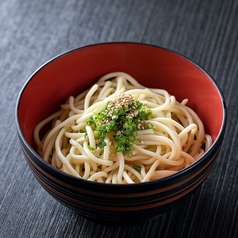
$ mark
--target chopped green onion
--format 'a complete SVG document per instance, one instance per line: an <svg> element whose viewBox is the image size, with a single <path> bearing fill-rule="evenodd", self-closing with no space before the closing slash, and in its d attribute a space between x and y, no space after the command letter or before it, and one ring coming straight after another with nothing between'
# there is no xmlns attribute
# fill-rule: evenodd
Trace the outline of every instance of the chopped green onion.
<svg viewBox="0 0 238 238"><path fill-rule="evenodd" d="M146 122L152 114L152 110L143 105L140 101L134 100L132 96L127 94L122 94L112 101L107 102L105 106L102 110L97 111L87 120L87 125L91 126L93 131L95 135L98 135L99 139L98 144L102 151L106 145L105 138L108 133L110 133L113 139L116 143L115 148L116 152L121 152L131 157L133 154L133 145L136 139L138 130L153 129L153 125L150 123L146 123Z"/></svg>
<svg viewBox="0 0 238 238"><path fill-rule="evenodd" d="M140 173L141 171L141 166L135 165L134 168L136 171Z"/></svg>
<svg viewBox="0 0 238 238"><path fill-rule="evenodd" d="M154 129L155 128L153 124L149 122L147 123L146 124L146 129Z"/></svg>
<svg viewBox="0 0 238 238"><path fill-rule="evenodd" d="M92 147L93 146L88 145L88 149L91 151L94 151L96 149Z"/></svg>
<svg viewBox="0 0 238 238"><path fill-rule="evenodd" d="M85 133L85 130L81 129L77 132L81 133Z"/></svg>

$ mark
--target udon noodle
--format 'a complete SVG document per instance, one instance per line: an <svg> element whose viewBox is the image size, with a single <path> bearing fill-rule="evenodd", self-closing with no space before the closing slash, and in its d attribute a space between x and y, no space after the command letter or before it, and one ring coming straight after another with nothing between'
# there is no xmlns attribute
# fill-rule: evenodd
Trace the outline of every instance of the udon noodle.
<svg viewBox="0 0 238 238"><path fill-rule="evenodd" d="M60 110L39 123L34 130L34 138L37 145L39 155L45 160L60 170L79 178L100 182L118 184L125 184L143 182L162 178L171 175L184 168L190 165L205 153L211 145L212 141L211 136L205 134L204 127L202 122L194 111L186 105L188 100L184 99L180 104L174 96L169 94L166 90L150 88L146 88L129 75L121 72L115 72L102 76L94 86L75 97L70 96L66 102L62 105ZM115 147L119 144L115 136L121 134L117 131L112 131L104 134L103 141L103 145L99 146L100 136L94 126L88 123L95 115L95 113L101 113L103 109L108 102L114 102L114 106L117 110L118 104L118 100L123 99L127 97L135 103L140 102L146 110L151 112L146 120L139 122L145 125L141 127L137 126L132 139L133 142L129 148L128 153ZM41 129L48 123L52 124L51 128L41 139L40 135ZM100 123L106 126L109 122L108 120ZM122 128L124 128L123 122L120 122ZM130 118L127 114L125 117Z"/></svg>

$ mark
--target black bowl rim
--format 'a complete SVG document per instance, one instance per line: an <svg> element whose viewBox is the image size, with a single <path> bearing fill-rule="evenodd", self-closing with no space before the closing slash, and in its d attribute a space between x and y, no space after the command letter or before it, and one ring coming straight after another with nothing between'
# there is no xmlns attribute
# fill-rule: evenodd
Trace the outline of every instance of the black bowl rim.
<svg viewBox="0 0 238 238"><path fill-rule="evenodd" d="M173 180L175 181L188 172L188 171L192 170L204 161L221 143L224 136L225 132L227 117L227 110L225 98L221 89L212 76L208 74L205 70L192 60L182 54L170 49L156 45L152 44L138 42L122 41L113 41L111 42L103 42L92 44L85 45L80 47L74 48L57 55L47 61L35 70L26 81L22 87L17 98L15 109L15 121L18 133L18 135L21 139L24 144L33 155L37 158L39 163L47 167L50 171L54 170L53 171L59 174L63 177L74 181L79 183L84 183L89 186L95 186L104 188L118 188L122 187L122 189L126 187L129 189L137 187L143 187L145 186L163 183L166 184ZM29 144L25 138L22 132L20 124L18 118L19 105L23 94L29 82L33 79L35 75L45 67L54 61L60 58L68 55L74 52L91 47L96 47L102 45L114 45L116 44L127 45L131 44L148 47L155 47L153 48L164 50L183 58L191 63L206 75L214 85L218 92L220 96L222 104L223 112L223 119L220 130L216 139L208 150L205 154L192 164L187 167L182 169L174 174L168 176L163 178L146 182L141 183L129 184L109 184L92 181L81 179L61 171L45 161Z"/></svg>

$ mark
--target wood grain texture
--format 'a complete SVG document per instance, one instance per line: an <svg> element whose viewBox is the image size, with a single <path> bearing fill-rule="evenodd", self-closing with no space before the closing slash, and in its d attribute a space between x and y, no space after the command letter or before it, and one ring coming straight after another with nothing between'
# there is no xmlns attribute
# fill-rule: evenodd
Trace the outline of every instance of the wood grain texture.
<svg viewBox="0 0 238 238"><path fill-rule="evenodd" d="M185 237L228 238L238 237L238 204L237 200L238 190L238 143L236 139L238 131L238 107L237 103L238 93L238 1L234 0L191 0L99 0L55 0L51 1L45 0L0 0L0 7L0 238L31 237L65 237L69 238L78 237L86 238L90 237L166 237L187 238ZM28 77L43 63L58 54L77 47L94 43L108 41L133 41L154 44L174 50L192 59L213 76L221 88L226 99L228 110L228 121L226 134L223 146L213 170L203 185L191 198L167 213L153 220L143 224L127 226L108 226L89 221L58 203L47 194L36 181L26 163L18 142L15 125L14 113L17 96Z"/></svg>

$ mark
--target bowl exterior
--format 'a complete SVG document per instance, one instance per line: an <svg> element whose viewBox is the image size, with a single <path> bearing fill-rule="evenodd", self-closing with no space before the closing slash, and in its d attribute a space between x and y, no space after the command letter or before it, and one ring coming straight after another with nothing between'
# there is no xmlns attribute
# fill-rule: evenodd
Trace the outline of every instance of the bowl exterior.
<svg viewBox="0 0 238 238"><path fill-rule="evenodd" d="M162 179L157 181L149 182L142 184L136 184L139 186L129 185L123 185L97 184L82 180L73 177L57 171L50 165L41 162L36 154L32 153L32 149L27 146L20 136L22 148L29 166L34 175L38 181L45 189L48 193L61 203L69 207L78 212L85 217L105 223L135 223L142 222L162 214L170 209L179 202L190 195L200 186L212 169L217 154L221 146L214 147L202 164L196 166L191 170L185 171L170 179Z"/></svg>

